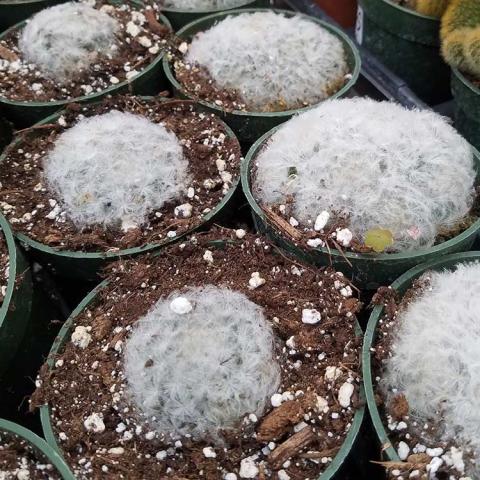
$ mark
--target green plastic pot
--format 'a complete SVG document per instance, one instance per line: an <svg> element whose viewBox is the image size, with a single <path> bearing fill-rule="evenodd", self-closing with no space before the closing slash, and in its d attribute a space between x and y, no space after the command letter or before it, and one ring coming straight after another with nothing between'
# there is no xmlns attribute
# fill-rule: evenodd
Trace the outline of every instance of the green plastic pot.
<svg viewBox="0 0 480 480"><path fill-rule="evenodd" d="M175 77L169 61L164 56L163 65L166 76L177 96L194 100L205 110L214 113L222 118L233 130L241 142L251 144L260 136L274 127L286 121L296 114L313 107L276 112L256 112L232 111L228 112L213 103L198 100L185 91ZM272 11L289 16L299 15L320 25L338 37L342 42L346 52L348 65L352 76L345 85L329 98L336 98L346 95L356 82L360 72L361 59L357 49L348 36L339 29L314 17L291 11L282 10L260 9L242 9L223 12L207 16L190 23L176 33L179 37L188 41L197 33L208 29L228 16L265 11Z"/></svg>
<svg viewBox="0 0 480 480"><path fill-rule="evenodd" d="M348 469L352 469L352 464L354 464L354 471L357 471L363 459L358 459L357 451L361 450L362 446L362 432L364 424L365 414L365 407L361 406L354 415L353 421L342 446L330 465L317 480L344 480L343 473ZM92 307L101 291L109 284L108 280L104 280L86 296L72 313L62 327L52 346L47 360L47 364L50 368L54 367L56 358L70 339L74 323L77 316L88 307ZM53 429L50 408L48 404L40 407L40 417L44 436L48 444L60 454L62 454ZM224 241L212 241L211 248L224 248ZM358 323L356 329L358 336L363 333ZM364 392L362 383L360 394L363 401L365 399Z"/></svg>
<svg viewBox="0 0 480 480"><path fill-rule="evenodd" d="M19 437L27 442L41 458L43 458L54 467L63 480L75 480L75 478L65 463L60 455L41 438L31 431L15 423L0 418L0 432L2 432Z"/></svg>
<svg viewBox="0 0 480 480"><path fill-rule="evenodd" d="M474 85L457 69L452 69L452 91L455 103L455 119L456 127L468 141L477 148L480 148L480 89Z"/></svg>
<svg viewBox="0 0 480 480"><path fill-rule="evenodd" d="M439 36L440 20L436 18L423 15L399 5L390 0L359 0L356 31L357 41L371 52L393 72L405 81L410 88L422 99L429 104L438 104L450 98L449 81L450 74L449 69L440 55L440 40Z"/></svg>
<svg viewBox="0 0 480 480"><path fill-rule="evenodd" d="M375 344L377 333L376 329L379 322L383 315L384 308L380 304L373 309L365 333L362 356L362 361L363 377L369 412L381 447L382 456L390 461L400 462L397 452L390 442L389 437L381 418L375 399L375 393L373 384L376 373L372 369L371 349ZM467 252L463 253L458 253L435 259L426 263L417 266L408 271L401 276L390 286L402 297L411 286L413 282L425 272L429 270L433 270L437 271L453 269L457 264L462 263L476 261L480 261L480 252Z"/></svg>
<svg viewBox="0 0 480 480"><path fill-rule="evenodd" d="M9 225L5 218L0 213L0 235L3 235L6 242L9 256L9 278L5 297L3 301L0 305L0 378L6 372L21 343L30 320L30 316L32 299L32 284L30 267L19 248L15 243L13 235Z"/></svg>
<svg viewBox="0 0 480 480"><path fill-rule="evenodd" d="M45 8L62 2L64 0L0 0L0 32L28 18L35 13Z"/></svg>
<svg viewBox="0 0 480 480"><path fill-rule="evenodd" d="M188 24L210 14L222 12L227 12L234 9L260 7L268 7L269 1L267 0L243 0L240 5L227 9L218 9L196 10L183 10L176 8L163 8L161 9L172 25L174 31L176 31Z"/></svg>
<svg viewBox="0 0 480 480"><path fill-rule="evenodd" d="M414 266L447 254L470 250L480 230L480 219L459 235L447 241L430 248L411 252L385 254L363 254L345 251L343 254L336 249L318 248L303 248L279 232L268 220L252 193L250 173L255 158L267 140L279 128L276 127L259 139L250 149L242 166L241 177L243 191L250 205L257 230L264 234L281 248L305 262L321 266L333 265L335 269L345 273L358 287L371 290L390 283L403 273ZM480 182L480 154L475 150L477 182Z"/></svg>
<svg viewBox="0 0 480 480"><path fill-rule="evenodd" d="M167 84L162 67L162 63L163 53L155 58L151 63L137 75L130 80L126 80L115 85L113 85L100 92L71 99L61 100L49 102L39 102L10 100L4 97L0 97L0 105L6 118L12 121L17 127L22 128L28 127L40 121L46 117L62 109L69 103L87 103L98 101L108 95L113 95L123 93L130 93L140 95L154 95L166 88ZM9 29L0 35L0 41L12 31L23 28L26 22L20 22ZM159 14L159 20L165 25L171 28L170 21L164 16Z"/></svg>
<svg viewBox="0 0 480 480"><path fill-rule="evenodd" d="M110 262L151 251L179 241L187 235L207 226L214 222L227 217L235 204L241 191L239 187L239 180L237 180L218 205L203 217L203 222L195 228L188 230L183 234L177 237L160 242L146 244L142 246L130 248L114 252L89 252L62 250L48 246L30 238L22 233L15 232L16 237L31 257L43 265L47 265L57 275L64 278L88 282L97 282L100 270ZM53 114L37 124L39 125L56 122L63 112ZM230 138L236 138L232 130L224 124L227 133ZM12 148L21 141L17 138L9 148ZM5 152L0 158L0 165L6 154Z"/></svg>

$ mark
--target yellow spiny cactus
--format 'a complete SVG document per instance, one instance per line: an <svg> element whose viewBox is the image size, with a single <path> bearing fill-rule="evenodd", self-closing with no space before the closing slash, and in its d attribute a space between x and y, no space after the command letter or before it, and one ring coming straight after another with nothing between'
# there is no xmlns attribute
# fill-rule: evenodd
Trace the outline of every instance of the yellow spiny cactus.
<svg viewBox="0 0 480 480"><path fill-rule="evenodd" d="M416 0L415 5L415 10L422 14L439 18L441 17L451 2L451 0Z"/></svg>
<svg viewBox="0 0 480 480"><path fill-rule="evenodd" d="M480 0L452 0L442 19L441 33L442 47L442 53L447 63L452 66L480 78Z"/></svg>

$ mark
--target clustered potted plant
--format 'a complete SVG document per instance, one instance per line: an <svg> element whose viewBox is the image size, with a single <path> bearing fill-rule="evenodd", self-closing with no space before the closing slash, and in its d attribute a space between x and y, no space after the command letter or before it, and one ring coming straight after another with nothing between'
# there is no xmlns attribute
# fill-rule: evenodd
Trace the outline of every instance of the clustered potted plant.
<svg viewBox="0 0 480 480"><path fill-rule="evenodd" d="M164 58L164 67L167 77L176 93L195 100L206 109L222 116L235 132L241 141L250 144L269 129L287 120L293 115L329 98L345 95L355 83L360 70L360 59L353 44L343 32L315 18L289 11L253 9L246 9L207 16L186 26L176 34L182 41L177 54Z"/></svg>
<svg viewBox="0 0 480 480"><path fill-rule="evenodd" d="M363 351L363 372L369 408L377 434L384 448L384 464L390 478L448 478L452 480L478 478L479 440L475 389L479 386L476 366L479 338L476 318L478 309L476 291L480 280L479 251L446 256L417 267L403 275L388 288L379 289L374 299L375 307L369 320Z"/></svg>
<svg viewBox="0 0 480 480"><path fill-rule="evenodd" d="M82 107L76 106L45 120L43 124L28 131L7 149L0 161L3 165L0 177L3 204L1 208L19 238L39 260L50 264L59 275L94 280L98 271L107 261L143 252L177 240L187 233L215 219L223 211L227 213L239 179L241 147L230 129L214 115L201 113L192 103L180 101L165 102L161 99L117 96L102 102Z"/></svg>
<svg viewBox="0 0 480 480"><path fill-rule="evenodd" d="M243 165L242 183L259 228L289 251L316 264L326 265L331 262L365 288L374 288L392 281L410 267L439 255L470 248L476 238L480 224L477 212L476 174L478 167L477 153L441 116L428 111L410 111L396 104L365 99L344 99L327 102L294 118L261 138L251 148Z"/></svg>
<svg viewBox="0 0 480 480"><path fill-rule="evenodd" d="M0 101L5 115L19 126L29 126L61 108L68 103L97 100L106 95L127 90L142 94L158 93L159 89L158 83L162 81L161 59L165 49L166 39L170 31L168 21L151 8L135 2L118 3L99 0L98 2L68 2L42 10L27 21L12 27L0 35Z"/></svg>

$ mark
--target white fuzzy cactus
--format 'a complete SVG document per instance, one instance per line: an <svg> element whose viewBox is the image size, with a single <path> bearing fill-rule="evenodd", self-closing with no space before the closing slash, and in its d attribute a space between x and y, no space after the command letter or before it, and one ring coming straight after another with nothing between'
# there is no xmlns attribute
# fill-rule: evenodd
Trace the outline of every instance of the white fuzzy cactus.
<svg viewBox="0 0 480 480"><path fill-rule="evenodd" d="M386 361L381 386L390 397L403 392L409 404L411 414L422 425L430 419L442 419L443 430L439 432L441 440L453 441L460 446L472 445L476 454L480 454L480 411L478 404L480 389L480 324L479 320L480 304L480 263L459 265L455 271L431 272L426 275L430 280L431 287L426 290L400 313L398 319L398 329L394 332L392 342L392 357ZM472 473L472 479L480 476L480 462Z"/></svg>
<svg viewBox="0 0 480 480"><path fill-rule="evenodd" d="M53 150L49 152L44 162L44 174L48 185L53 190L69 218L80 228L90 225L121 226L125 229L143 224L149 212L162 207L165 203L173 200L188 189L188 161L184 158L182 148L176 136L160 124L156 124L141 116L114 110L108 113L83 119L60 135L56 140Z"/></svg>
<svg viewBox="0 0 480 480"><path fill-rule="evenodd" d="M184 292L174 292L168 298L160 299L148 314L139 320L126 344L124 364L128 390L135 404L160 434L169 435L173 438L189 434L197 438L209 438L220 441L219 430L235 428L247 413L262 414L270 397L277 389L280 379L280 370L274 358L272 331L264 316L261 308L249 300L244 294L224 288L208 286L190 288Z"/></svg>
<svg viewBox="0 0 480 480"><path fill-rule="evenodd" d="M393 234L393 250L406 251L433 246L439 231L455 225L468 214L473 204L475 175L473 151L469 144L439 115L430 111L411 111L393 103L358 98L328 101L313 109L294 118L282 126L272 137L267 146L256 158L257 169L253 192L262 204L283 204L288 194L294 195L293 216L307 226L313 225L318 215L325 211L331 214L328 226L340 215L349 217L349 227L358 241L364 241L365 233L372 229L387 229Z"/></svg>
<svg viewBox="0 0 480 480"><path fill-rule="evenodd" d="M200 11L219 10L230 9L245 4L247 0L166 0L163 4L164 7L169 8L173 8L186 11L191 11L196 10Z"/></svg>
<svg viewBox="0 0 480 480"><path fill-rule="evenodd" d="M271 105L285 104L285 109L296 108L305 104L313 104L325 99L340 85L348 71L343 44L337 37L313 21L301 16L287 17L281 13L267 12L257 12L229 16L208 30L197 34L192 40L186 57L186 61L205 67L217 85L223 88L237 90L250 110L268 110Z"/></svg>
<svg viewBox="0 0 480 480"><path fill-rule="evenodd" d="M64 81L86 69L100 56L113 56L117 48L116 41L116 33L120 27L117 21L105 13L83 3L69 2L45 9L34 15L28 22L21 35L19 42L19 47L26 61L34 64L45 74L58 81Z"/></svg>

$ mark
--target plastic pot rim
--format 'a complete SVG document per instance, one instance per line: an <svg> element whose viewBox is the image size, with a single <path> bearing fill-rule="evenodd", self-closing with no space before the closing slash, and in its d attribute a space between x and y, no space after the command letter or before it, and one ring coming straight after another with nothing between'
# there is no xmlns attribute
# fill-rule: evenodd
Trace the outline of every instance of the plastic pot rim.
<svg viewBox="0 0 480 480"><path fill-rule="evenodd" d="M440 19L436 17L428 15L422 14L414 10L400 5L396 3L391 0L378 0L388 5L393 8L402 12L422 19L431 20L438 22L440 22Z"/></svg>
<svg viewBox="0 0 480 480"><path fill-rule="evenodd" d="M230 8L211 8L199 10L198 9L192 10L187 10L178 8L170 7L161 7L161 12L173 13L192 14L210 14L224 12L228 12L241 7L255 2L257 0L243 0L241 3ZM41 0L39 1L45 1Z"/></svg>
<svg viewBox="0 0 480 480"><path fill-rule="evenodd" d="M456 68L451 67L452 72L453 74L456 78L465 88L471 91L477 95L480 95L480 88L475 85L470 81L467 78L461 71Z"/></svg>
<svg viewBox="0 0 480 480"><path fill-rule="evenodd" d="M476 232L480 231L480 218L478 218L470 227L454 237L444 242L425 249L419 249L414 251L393 253L357 253L349 251L341 252L333 248L328 249L323 247L310 248L302 247L295 247L307 251L327 255L333 258L341 259L370 261L375 262L412 259L429 254L434 254L446 249L462 241ZM282 232L271 225L257 201L254 197L251 188L250 176L251 166L254 160L267 139L273 135L283 125L279 125L266 133L261 137L252 145L247 154L241 168L241 176L242 188L249 204L253 211L262 221L266 225L282 234ZM480 172L480 153L472 146L477 171ZM291 243L291 239L285 238Z"/></svg>
<svg viewBox="0 0 480 480"><path fill-rule="evenodd" d="M366 408L364 403L355 412L351 426L338 452L328 467L320 476L317 480L332 480L347 458L353 447L359 435L364 418ZM50 369L55 365L55 357L68 340L68 336L78 315L95 300L99 292L109 284L108 278L98 285L90 292L86 296L78 305L63 325L53 343L47 359L47 364ZM56 436L52 427L50 412L50 406L47 404L40 406L40 417L43 433L47 442L58 454L62 455L61 451L56 440ZM360 395L362 400L365 400L364 384L362 379L360 385ZM357 321L356 329L357 333L361 334L361 329Z"/></svg>
<svg viewBox="0 0 480 480"><path fill-rule="evenodd" d="M375 400L375 394L373 386L373 375L371 363L371 349L374 344L377 325L383 314L384 308L382 305L376 305L372 311L365 332L362 350L362 373L366 398L369 411L376 434L381 443L382 452L386 452L389 460L398 462L400 459L395 449L391 443L383 422ZM418 265L412 268L399 277L391 284L391 288L396 291L401 288L409 285L422 273L436 267L440 267L447 262L454 261L458 263L480 260L480 251L471 251L447 255Z"/></svg>
<svg viewBox="0 0 480 480"><path fill-rule="evenodd" d="M350 72L351 77L345 85L339 90L326 99L306 107L275 112L244 111L240 110L228 110L223 109L214 103L192 97L190 93L184 90L183 86L178 82L174 74L167 56L164 56L162 61L165 74L168 80L175 89L179 91L188 98L203 106L216 111L219 115L230 114L238 116L252 117L275 118L290 117L298 113L301 113L315 107L326 100L337 98L343 95L354 86L360 74L361 66L361 57L353 41L340 29L324 21L312 16L295 11L280 9L258 8L251 8L247 9L237 9L218 12L211 15L205 16L186 25L179 30L176 35L182 38L186 30L205 22L230 15L237 15L243 13L251 13L272 11L276 13L285 14L289 16L301 16L318 24L339 38L342 42L351 52L354 59L354 66L352 72Z"/></svg>
<svg viewBox="0 0 480 480"><path fill-rule="evenodd" d="M25 428L18 424L0 418L0 431L3 431L19 437L23 439L33 446L43 454L48 462L51 462L54 467L64 480L75 480L75 478L63 459L48 443L33 432Z"/></svg>
<svg viewBox="0 0 480 480"><path fill-rule="evenodd" d="M23 244L34 249L53 256L80 259L113 259L135 255L164 247L174 243L197 230L206 224L220 212L230 200L238 189L240 182L240 171L238 176L226 194L222 197L220 201L212 210L202 217L201 223L178 236L155 243L147 243L143 245L115 251L95 252L86 252L75 250L62 250L51 247L33 239L22 233L13 231L16 238ZM55 122L66 110L61 110L43 119L34 125L40 125ZM227 132L227 136L238 140L235 134L232 130L222 119L217 116L217 120L221 123ZM9 148L22 140L16 136L0 157L0 164L6 155ZM155 101L157 97L140 96L137 98L142 98L149 101ZM90 102L84 106L93 105ZM193 108L197 108L195 104Z"/></svg>
<svg viewBox="0 0 480 480"><path fill-rule="evenodd" d="M0 329L7 316L8 311L14 292L17 275L21 272L17 272L17 252L13 233L9 223L4 216L0 213L0 236L2 233L6 243L9 260L9 272L6 293L2 303L0 306Z"/></svg>
<svg viewBox="0 0 480 480"><path fill-rule="evenodd" d="M158 65L159 65L165 55L165 50L152 60L150 64L133 77L131 78L110 86L99 92L96 92L89 95L85 95L68 99L38 102L39 101L29 101L13 100L0 96L0 105L28 108L32 108L63 107L71 103L89 102L97 100L109 94L114 93L121 89L130 85L147 74ZM13 31L19 29L25 25L27 21L23 20L9 28L0 34L0 40ZM159 13L158 17L161 22L170 29L172 28L170 21L163 15ZM136 1L131 1L138 6L142 4ZM46 0L33 0L36 2L42 2ZM32 3L27 0L23 3Z"/></svg>
<svg viewBox="0 0 480 480"><path fill-rule="evenodd" d="M0 0L0 6L12 6L28 4L33 4L46 2L48 0Z"/></svg>

